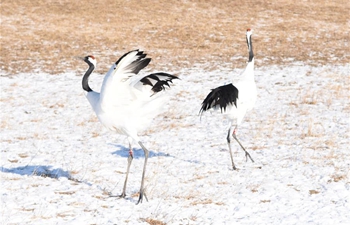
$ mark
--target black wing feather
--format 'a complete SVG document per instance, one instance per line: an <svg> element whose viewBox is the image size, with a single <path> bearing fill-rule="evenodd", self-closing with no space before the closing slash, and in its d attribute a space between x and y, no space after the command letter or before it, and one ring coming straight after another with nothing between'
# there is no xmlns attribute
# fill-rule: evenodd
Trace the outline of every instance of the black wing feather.
<svg viewBox="0 0 350 225"><path fill-rule="evenodd" d="M200 114L204 113L203 112L215 107L220 107L221 111L221 112L226 111L227 106L234 104L237 108L237 101L239 92L237 88L233 85L232 84L228 84L228 85L221 86L214 89L209 93L202 103L202 106L200 110Z"/></svg>
<svg viewBox="0 0 350 225"><path fill-rule="evenodd" d="M130 69L132 73L137 74L139 73L139 71L146 67L150 62L152 60L149 58L145 58L147 59L141 59L143 60L139 59L137 60L132 62L131 64L126 67L126 69Z"/></svg>
<svg viewBox="0 0 350 225"><path fill-rule="evenodd" d="M154 73L146 76L139 81L142 82L143 85L149 85L153 88L151 89L154 93L152 94L155 94L161 91L165 90L166 86L169 87L170 87L169 83L172 83L172 80L175 79L179 79L178 77L173 75L161 72L157 73Z"/></svg>
<svg viewBox="0 0 350 225"><path fill-rule="evenodd" d="M139 51L137 48L137 50L133 50L126 53L121 57L117 60L115 64L118 65L121 60L127 55L132 52L137 51L137 54L135 54L139 57L125 68L130 69L131 69L131 72L135 74L138 74L140 70L141 70L144 68L150 63L151 59L149 58L145 58L147 55L148 54L144 54L143 51Z"/></svg>

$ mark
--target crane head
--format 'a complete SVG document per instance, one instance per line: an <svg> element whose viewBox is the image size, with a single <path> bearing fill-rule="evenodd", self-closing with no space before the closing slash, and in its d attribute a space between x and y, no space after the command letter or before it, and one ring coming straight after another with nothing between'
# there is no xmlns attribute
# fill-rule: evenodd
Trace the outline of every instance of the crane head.
<svg viewBox="0 0 350 225"><path fill-rule="evenodd" d="M90 55L83 57L76 57L81 60L82 60L88 64L91 65L91 64L96 67L96 64L97 62L94 56Z"/></svg>
<svg viewBox="0 0 350 225"><path fill-rule="evenodd" d="M247 38L248 38L252 35L253 31L251 28L248 28L247 31L246 36L247 34Z"/></svg>
<svg viewBox="0 0 350 225"><path fill-rule="evenodd" d="M96 68L96 60L94 56L90 55L89 55L85 57L84 56L84 61L89 64L89 63L93 64Z"/></svg>

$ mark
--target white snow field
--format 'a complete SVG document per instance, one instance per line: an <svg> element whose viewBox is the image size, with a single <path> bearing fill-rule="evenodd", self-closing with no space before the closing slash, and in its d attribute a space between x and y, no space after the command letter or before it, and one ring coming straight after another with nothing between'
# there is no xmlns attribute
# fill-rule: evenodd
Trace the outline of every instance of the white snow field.
<svg viewBox="0 0 350 225"><path fill-rule="evenodd" d="M213 71L205 71L199 67L175 71L163 70L181 77L168 92L171 96L164 113L155 118L150 128L139 135L145 146L151 151L146 174L146 192L149 200L137 205L144 156L140 147L134 143L135 158L131 167L126 199L110 197L121 193L125 176L128 152L127 138L107 131L98 121L81 89L81 77L86 66L83 62L78 72L53 75L38 73L11 75L1 74L1 197L0 224L279 224L350 224L350 138L350 88L349 65L308 66L301 63L283 67L255 67L258 90L258 99L254 110L246 114L244 121L238 129L237 136L256 162L246 161L244 153L236 142L232 141L235 163L239 170L232 171L226 140L227 124L219 112L205 113L200 120L198 114L202 101L210 89L228 83L243 70L226 68ZM91 77L94 89L99 89L103 76L94 73Z"/></svg>

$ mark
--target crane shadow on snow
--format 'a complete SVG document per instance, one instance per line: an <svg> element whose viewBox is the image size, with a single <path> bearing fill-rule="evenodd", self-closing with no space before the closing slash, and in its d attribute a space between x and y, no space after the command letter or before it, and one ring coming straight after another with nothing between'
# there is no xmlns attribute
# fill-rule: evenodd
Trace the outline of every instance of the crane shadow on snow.
<svg viewBox="0 0 350 225"><path fill-rule="evenodd" d="M68 178L66 179L71 179L71 176L68 171L63 170L59 168L52 168L52 166L29 165L28 165L27 166L23 166L19 167L11 168L0 167L0 171L6 173L11 173L20 175L25 176L34 176L47 177L57 179L63 177Z"/></svg>
<svg viewBox="0 0 350 225"><path fill-rule="evenodd" d="M125 157L125 158L129 157L129 148L126 147L122 145L116 144L109 144L111 145L115 146L113 147L120 149L113 152L112 153L113 155L117 155L121 157ZM133 148L134 158L135 159L144 158L144 152L142 148ZM167 153L150 151L149 149L149 158L156 157L161 157L159 156L168 157L174 157Z"/></svg>

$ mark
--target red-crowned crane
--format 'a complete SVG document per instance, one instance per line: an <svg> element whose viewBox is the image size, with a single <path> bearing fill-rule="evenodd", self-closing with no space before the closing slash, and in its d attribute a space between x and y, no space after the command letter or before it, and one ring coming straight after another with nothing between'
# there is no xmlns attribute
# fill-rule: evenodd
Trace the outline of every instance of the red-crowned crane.
<svg viewBox="0 0 350 225"><path fill-rule="evenodd" d="M82 86L88 100L101 123L110 130L119 134L126 135L129 143L129 152L127 170L122 194L118 197L126 197L126 188L130 167L133 158L132 141L137 142L143 150L145 157L140 190L137 204L143 201L143 196L147 199L144 188L144 183L147 161L149 152L143 144L138 136L138 131L146 128L151 123L152 119L158 115L167 98L164 92L169 87L173 79L179 79L176 76L162 72L145 75L138 75L139 71L146 67L152 59L146 58L146 54L138 50L134 50L125 54L111 66L104 78L100 93L94 91L90 88L88 80L96 65L96 58L90 55L82 58L89 66L89 67L82 79Z"/></svg>
<svg viewBox="0 0 350 225"><path fill-rule="evenodd" d="M245 69L238 79L229 84L221 86L211 90L211 91L207 96L202 103L202 106L200 110L200 114L210 109L220 109L222 113L224 113L230 122L227 137L227 141L229 149L232 165L233 170L236 170L236 167L233 161L233 157L230 142L231 130L234 125L234 129L232 133L232 136L238 143L245 152L246 158L250 158L252 162L254 162L249 153L245 149L236 136L236 130L238 125L240 125L247 111L251 110L254 106L256 101L257 95L257 91L255 82L254 77L254 57L252 45L252 29L247 29L246 35L247 47L248 45L249 58L248 63Z"/></svg>

